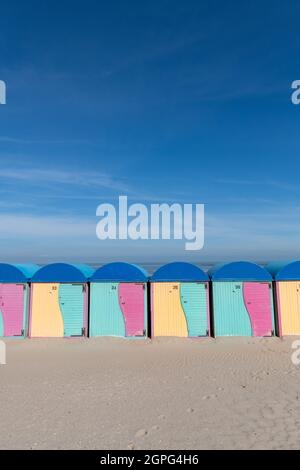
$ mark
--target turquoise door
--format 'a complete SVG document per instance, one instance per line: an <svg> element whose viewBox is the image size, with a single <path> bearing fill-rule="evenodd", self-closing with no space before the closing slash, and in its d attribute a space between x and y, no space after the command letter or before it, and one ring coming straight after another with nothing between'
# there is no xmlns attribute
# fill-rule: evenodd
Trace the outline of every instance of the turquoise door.
<svg viewBox="0 0 300 470"><path fill-rule="evenodd" d="M125 337L126 335L124 316L121 310L119 302L118 289L119 283L112 283L106 282L104 283L91 283L90 292L90 336L118 336Z"/></svg>
<svg viewBox="0 0 300 470"><path fill-rule="evenodd" d="M59 301L59 305L63 319L64 325L64 336L83 336L84 318L84 286L81 284L60 284L58 297Z"/></svg>
<svg viewBox="0 0 300 470"><path fill-rule="evenodd" d="M186 318L188 331L188 336L192 337L207 336L209 332L208 317L207 292L206 285L205 283L190 283L186 282L180 284L180 298L182 307Z"/></svg>
<svg viewBox="0 0 300 470"><path fill-rule="evenodd" d="M243 282L213 282L213 312L215 336L252 336L252 330L250 318L244 302L243 293Z"/></svg>

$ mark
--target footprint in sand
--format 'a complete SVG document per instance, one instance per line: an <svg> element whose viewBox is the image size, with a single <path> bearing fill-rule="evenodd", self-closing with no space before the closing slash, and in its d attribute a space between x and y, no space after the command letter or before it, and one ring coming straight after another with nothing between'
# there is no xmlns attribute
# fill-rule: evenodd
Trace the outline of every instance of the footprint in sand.
<svg viewBox="0 0 300 470"><path fill-rule="evenodd" d="M150 429L150 431L147 430L142 428L143 429L138 430L135 435L135 438L142 438L148 436L149 434L150 433L158 431L161 428L157 425L153 425Z"/></svg>
<svg viewBox="0 0 300 470"><path fill-rule="evenodd" d="M145 429L141 429L137 431L135 435L135 437L139 438L144 437L148 434L147 430Z"/></svg>
<svg viewBox="0 0 300 470"><path fill-rule="evenodd" d="M202 400L207 400L217 398L217 395L211 394L213 395L206 395L202 397Z"/></svg>
<svg viewBox="0 0 300 470"><path fill-rule="evenodd" d="M150 430L152 431L156 431L160 429L158 425L153 425L155 426L152 426Z"/></svg>

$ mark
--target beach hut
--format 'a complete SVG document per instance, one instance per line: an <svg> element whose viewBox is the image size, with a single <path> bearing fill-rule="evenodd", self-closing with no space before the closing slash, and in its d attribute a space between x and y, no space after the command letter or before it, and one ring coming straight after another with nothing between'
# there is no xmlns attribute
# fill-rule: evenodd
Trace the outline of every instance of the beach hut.
<svg viewBox="0 0 300 470"><path fill-rule="evenodd" d="M279 335L300 335L300 261L290 261L288 262L277 262L269 263L266 267L273 277L275 286L274 285L277 303L278 325Z"/></svg>
<svg viewBox="0 0 300 470"><path fill-rule="evenodd" d="M147 280L148 276L146 272L136 265L120 262L116 262L107 264L97 269L91 278L90 289L90 311L89 332L90 336L115 336L132 338L137 337L147 337Z"/></svg>
<svg viewBox="0 0 300 470"><path fill-rule="evenodd" d="M60 337L83 336L87 335L88 299L88 286L87 282L93 273L93 269L85 265L77 265L61 263L53 263L45 266L39 269L32 277L31 292L29 335L31 337Z"/></svg>
<svg viewBox="0 0 300 470"><path fill-rule="evenodd" d="M29 264L12 264L0 263L0 337L25 337L27 332L27 314L29 298L29 280L39 268L37 265Z"/></svg>
<svg viewBox="0 0 300 470"><path fill-rule="evenodd" d="M274 320L273 296L272 287L272 278L270 274L267 270L256 264L250 262L240 261L216 266L209 271L212 282L212 311L215 336L273 336L275 331Z"/></svg>
<svg viewBox="0 0 300 470"><path fill-rule="evenodd" d="M159 268L151 277L151 314L152 336L168 336L193 337L210 336L208 275L196 266L189 263L181 262L173 262L165 265Z"/></svg>

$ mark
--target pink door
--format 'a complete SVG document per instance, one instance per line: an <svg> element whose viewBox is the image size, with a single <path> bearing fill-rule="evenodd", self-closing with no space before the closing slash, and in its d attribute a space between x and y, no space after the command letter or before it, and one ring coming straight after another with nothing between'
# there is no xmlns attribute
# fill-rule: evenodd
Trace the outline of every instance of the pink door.
<svg viewBox="0 0 300 470"><path fill-rule="evenodd" d="M119 295L119 302L121 310L122 311L125 323L125 330L126 336L145 336L145 292L143 283L120 283L118 291Z"/></svg>
<svg viewBox="0 0 300 470"><path fill-rule="evenodd" d="M0 284L0 309L2 316L4 331L4 336L23 336L24 320L24 288L23 284Z"/></svg>
<svg viewBox="0 0 300 470"><path fill-rule="evenodd" d="M250 318L252 329L252 336L271 336L273 328L273 308L271 298L271 291L268 283L250 282L244 282L243 285L244 302Z"/></svg>

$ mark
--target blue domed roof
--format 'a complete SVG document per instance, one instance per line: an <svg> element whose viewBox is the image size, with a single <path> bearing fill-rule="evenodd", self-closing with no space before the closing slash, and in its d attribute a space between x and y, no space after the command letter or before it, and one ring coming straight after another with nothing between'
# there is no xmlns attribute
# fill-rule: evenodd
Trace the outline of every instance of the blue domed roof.
<svg viewBox="0 0 300 470"><path fill-rule="evenodd" d="M32 278L32 282L42 283L45 282L64 282L68 283L85 282L89 280L94 271L90 266L83 264L54 263L42 267L36 272Z"/></svg>
<svg viewBox="0 0 300 470"><path fill-rule="evenodd" d="M286 261L272 262L267 265L266 268L271 274L275 280L300 280L300 260L294 260L292 261Z"/></svg>
<svg viewBox="0 0 300 470"><path fill-rule="evenodd" d="M270 273L265 269L257 264L251 262L245 261L240 261L223 264L219 264L214 266L213 268L209 270L209 275L213 281L268 281L272 280Z"/></svg>
<svg viewBox="0 0 300 470"><path fill-rule="evenodd" d="M169 281L171 282L176 281L180 282L189 281L208 281L208 277L206 273L200 268L190 263L182 262L173 262L162 266L154 272L151 278L151 282Z"/></svg>
<svg viewBox="0 0 300 470"><path fill-rule="evenodd" d="M106 264L99 268L95 271L91 278L91 282L103 282L107 281L116 282L146 282L148 278L147 272L142 268L134 264L127 263L123 262L114 262Z"/></svg>
<svg viewBox="0 0 300 470"><path fill-rule="evenodd" d="M15 283L21 283L28 282L39 268L39 266L34 264L16 264L0 263L0 282Z"/></svg>

